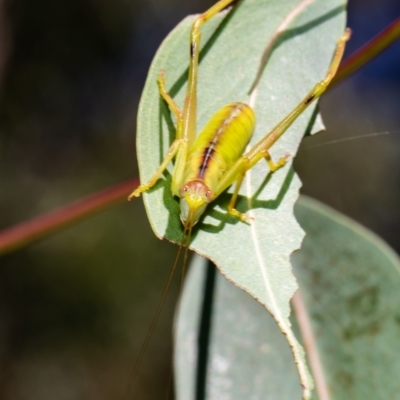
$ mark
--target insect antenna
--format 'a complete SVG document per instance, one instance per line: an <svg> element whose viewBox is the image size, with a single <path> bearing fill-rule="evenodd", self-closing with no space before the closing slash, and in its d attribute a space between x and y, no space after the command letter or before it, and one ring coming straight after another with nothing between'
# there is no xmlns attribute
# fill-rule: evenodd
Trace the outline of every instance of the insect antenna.
<svg viewBox="0 0 400 400"><path fill-rule="evenodd" d="M192 229L194 224L190 224L190 226L186 227L186 240L184 256L182 267L181 275L181 279L179 297L179 301L180 299L182 294L184 278L186 271L187 262L189 246L190 245Z"/></svg>
<svg viewBox="0 0 400 400"><path fill-rule="evenodd" d="M340 143L350 141L354 141L368 138L384 136L384 135L399 134L400 130L396 130L394 131L388 131L376 132L347 137L333 140L321 143L308 146L303 149L305 150L309 150L317 148Z"/></svg>
<svg viewBox="0 0 400 400"><path fill-rule="evenodd" d="M185 224L177 254L171 270L160 301L153 319L140 350L139 354L132 369L128 383L124 394L123 399L128 400L130 393L132 393L137 375L152 335L160 315L170 286L180 257L181 252L183 247L186 247L185 252L184 263L186 262L187 256L187 252L188 244L190 240L190 235L193 224L190 226ZM182 281L181 284L179 298L182 291L183 283ZM189 241L185 240L189 237ZM182 272L182 279L184 275ZM189 236L187 234L189 230ZM185 268L185 265L182 267Z"/></svg>
<svg viewBox="0 0 400 400"><path fill-rule="evenodd" d="M183 291L183 286L184 280L186 273L186 269L188 254L188 250L190 242L193 224L185 224L184 231L182 235L177 257L174 263L177 263L181 249L185 247L184 255L181 273L180 285L177 304L175 315L176 323L179 319L180 310L181 304L181 299ZM173 379L173 365L171 365L169 373L168 384L165 400L169 400L172 387ZM176 324L173 328L174 336L175 338L176 328Z"/></svg>
<svg viewBox="0 0 400 400"><path fill-rule="evenodd" d="M193 223L194 217L194 213L190 209L189 213L188 220L184 225L184 231L182 235L177 258L176 257L175 263L177 263L181 249L185 246L184 256L182 266L180 283L180 287L178 296L178 300L175 314L175 318L176 324L174 324L173 333L174 331L174 338L176 335L177 323L179 319L183 289L184 278L185 278L187 267L186 269L187 263L188 253L191 237L192 229L194 225ZM168 386L165 399L168 400L171 392L173 377L173 366L171 365L168 382Z"/></svg>

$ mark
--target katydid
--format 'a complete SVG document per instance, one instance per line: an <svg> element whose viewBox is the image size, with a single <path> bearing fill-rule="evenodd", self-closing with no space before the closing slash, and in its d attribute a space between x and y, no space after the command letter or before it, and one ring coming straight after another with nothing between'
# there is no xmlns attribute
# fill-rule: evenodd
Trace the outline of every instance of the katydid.
<svg viewBox="0 0 400 400"><path fill-rule="evenodd" d="M209 19L233 2L233 0L221 0L197 17L192 26L190 37L190 58L188 82L183 112L178 106L166 90L164 71L160 72L158 80L160 94L177 118L176 137L169 149L165 158L149 182L141 185L130 194L129 200L152 188L169 164L175 157L175 163L171 187L172 194L180 198L181 220L184 226L184 237L187 233L189 238L192 229L206 209L207 205L223 193L229 186L236 183L233 195L227 208L229 213L244 222L251 222L247 216L235 209L235 203L246 172L262 159L266 160L271 174L286 163L287 156L280 158L276 163L272 160L269 149L284 133L300 114L324 92L334 76L342 58L346 41L350 38L350 31L346 30L338 42L336 52L325 78L316 84L297 106L280 122L256 144L250 150L245 151L255 129L255 113L249 105L242 103L231 103L216 112L197 137L195 132L197 109L197 81L201 28Z"/></svg>

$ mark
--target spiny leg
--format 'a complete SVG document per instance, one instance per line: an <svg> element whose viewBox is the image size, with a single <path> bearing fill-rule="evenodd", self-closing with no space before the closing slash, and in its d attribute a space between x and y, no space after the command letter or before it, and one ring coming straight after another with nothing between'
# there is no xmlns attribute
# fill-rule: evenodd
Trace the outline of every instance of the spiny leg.
<svg viewBox="0 0 400 400"><path fill-rule="evenodd" d="M234 207L245 173L255 165L260 159L265 158L270 168L271 173L284 165L288 156L283 157L275 163L272 160L268 151L271 146L276 142L304 110L324 92L335 75L343 55L346 41L350 38L351 31L347 28L338 42L336 52L326 75L324 79L316 84L313 88L297 106L277 125L262 139L250 150L235 163L223 176L214 194L217 197L234 182L237 182L234 193L228 208L229 213L240 218L242 221L246 221L246 216L239 212Z"/></svg>
<svg viewBox="0 0 400 400"><path fill-rule="evenodd" d="M197 17L192 25L190 37L190 56L188 80L184 105L181 122L182 122L177 131L177 138L182 138L184 141L184 145L177 155L172 180L171 189L173 194L179 197L179 189L183 183L188 152L195 139L196 135L197 103L197 85L198 69L201 34L201 27L213 16L233 2L235 0L220 0L209 9Z"/></svg>
<svg viewBox="0 0 400 400"><path fill-rule="evenodd" d="M145 184L141 185L137 188L128 196L128 200L130 200L134 197L139 197L141 193L146 191L153 187L164 171L175 156L182 147L183 141L182 139L176 139L171 145L165 158L150 180Z"/></svg>
<svg viewBox="0 0 400 400"><path fill-rule="evenodd" d="M235 0L220 0L206 11L197 17L192 26L190 37L190 57L188 81L184 106L183 113L183 126L182 137L186 138L191 146L195 138L196 134L197 106L197 84L198 70L201 35L201 28L207 21L234 1Z"/></svg>
<svg viewBox="0 0 400 400"><path fill-rule="evenodd" d="M346 29L345 33L341 37L338 42L336 51L325 78L316 84L312 89L294 109L277 125L262 139L245 155L251 160L252 159L250 168L262 157L259 153L267 150L276 142L298 117L302 114L305 109L324 93L329 84L335 75L343 55L346 41L350 38L350 30Z"/></svg>
<svg viewBox="0 0 400 400"><path fill-rule="evenodd" d="M182 118L182 114L179 108L166 89L165 84L165 79L164 70L161 70L159 76L157 80L160 94L167 103L177 118L177 122L176 135L177 139L173 142L169 149L165 158L148 183L141 185L137 188L128 196L128 200L130 200L134 197L139 197L141 193L146 191L153 187L164 171L175 156L178 152L182 144L183 140L179 139L183 121Z"/></svg>
<svg viewBox="0 0 400 400"><path fill-rule="evenodd" d="M160 94L162 97L166 102L175 115L177 119L177 125L181 124L182 118L182 113L178 106L170 95L166 89L165 84L165 73L163 69L162 68L159 75L157 80Z"/></svg>

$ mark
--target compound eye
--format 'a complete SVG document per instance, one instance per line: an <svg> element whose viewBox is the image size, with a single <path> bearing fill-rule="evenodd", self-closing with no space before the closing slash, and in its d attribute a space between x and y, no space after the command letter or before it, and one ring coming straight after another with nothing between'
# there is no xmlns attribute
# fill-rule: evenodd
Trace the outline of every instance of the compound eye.
<svg viewBox="0 0 400 400"><path fill-rule="evenodd" d="M211 192L209 189L206 193L206 196L207 198L211 196Z"/></svg>
<svg viewBox="0 0 400 400"><path fill-rule="evenodd" d="M188 188L188 186L184 186L183 191L186 192L187 192Z"/></svg>

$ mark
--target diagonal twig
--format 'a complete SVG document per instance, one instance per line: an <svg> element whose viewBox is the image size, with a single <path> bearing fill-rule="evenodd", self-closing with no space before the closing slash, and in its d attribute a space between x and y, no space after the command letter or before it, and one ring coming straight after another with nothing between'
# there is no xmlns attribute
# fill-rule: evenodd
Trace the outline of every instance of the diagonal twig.
<svg viewBox="0 0 400 400"><path fill-rule="evenodd" d="M139 182L138 178L133 179L102 190L68 205L32 219L13 226L0 232L0 255L2 255L22 247L46 236L62 229L103 210L126 199L128 195L134 187L138 186Z"/></svg>

